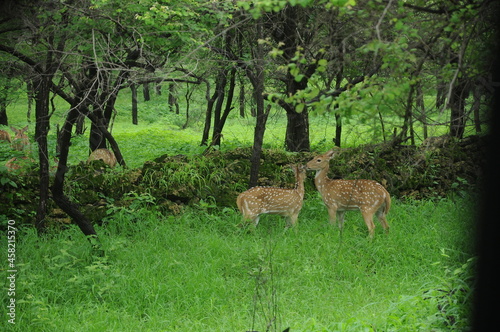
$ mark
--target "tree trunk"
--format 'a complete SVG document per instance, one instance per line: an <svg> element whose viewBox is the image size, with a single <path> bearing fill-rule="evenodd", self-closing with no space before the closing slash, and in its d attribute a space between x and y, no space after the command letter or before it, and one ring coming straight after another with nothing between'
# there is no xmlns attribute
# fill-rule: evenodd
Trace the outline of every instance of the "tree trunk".
<svg viewBox="0 0 500 332"><path fill-rule="evenodd" d="M113 85L109 85L107 82L111 81L111 76L101 80L103 82L99 87L102 92L98 98L94 98L92 117L93 118L89 140L89 146L91 151L100 148L106 148L106 141L102 133L106 131L110 123L118 93L122 87L124 80L130 75L130 71L128 69L124 69L119 72ZM139 50L129 50L125 63L128 68L133 66L140 55ZM111 75L110 73L106 72L100 75ZM104 126L104 131L102 130L102 126ZM116 156L118 161L119 163L118 156ZM95 77L94 73L91 74Z"/></svg>
<svg viewBox="0 0 500 332"><path fill-rule="evenodd" d="M226 69L222 69L219 74L217 79L216 88L216 99L214 111L213 121L213 125L212 142L209 146L220 145L220 134L221 136L220 122L222 109L225 97L225 89L227 84L227 80L228 70Z"/></svg>
<svg viewBox="0 0 500 332"><path fill-rule="evenodd" d="M88 117L92 121L92 125L96 127L100 132L101 138L102 136L103 142L107 140L110 144L118 163L122 166L126 166L126 164L119 148L118 144L112 135L107 129L106 124L100 118L96 117L94 113L89 113Z"/></svg>
<svg viewBox="0 0 500 332"><path fill-rule="evenodd" d="M285 85L285 90L282 95L289 96L294 96L298 92L307 88L309 79L314 73L317 67L317 63L303 64L297 58L297 52L300 52L304 41L300 31L300 24L305 18L303 10L300 6L293 6L287 5L283 10L276 14L279 16L275 27L273 27L271 34L275 41L284 45L281 48L283 52L282 56L288 65L295 64L302 74L300 80L289 70L283 81ZM286 110L288 123L287 123L285 139L285 147L288 151L297 152L310 150L308 112L307 107L304 107L301 112L297 112L294 105L283 100L281 100L277 103Z"/></svg>
<svg viewBox="0 0 500 332"><path fill-rule="evenodd" d="M149 101L150 99L149 83L144 83L143 86L143 98L145 102Z"/></svg>
<svg viewBox="0 0 500 332"><path fill-rule="evenodd" d="M26 83L27 83L26 87L27 91L27 103L28 101L27 118L29 124L31 117L32 106L34 98L35 91L34 90L33 83L32 81L28 79Z"/></svg>
<svg viewBox="0 0 500 332"><path fill-rule="evenodd" d="M52 189L53 198L56 203L64 212L70 216L84 234L89 237L90 240L97 239L97 234L90 221L79 211L78 206L69 199L64 193L64 188L65 174L67 170L67 160L68 156L72 130L73 126L77 119L80 113L84 114L87 112L82 112L81 106L79 106L80 100L74 102L68 114L64 124L61 130L60 139L60 148L59 161ZM94 241L93 246L97 245Z"/></svg>
<svg viewBox="0 0 500 332"><path fill-rule="evenodd" d="M417 110L420 110L420 114L419 117L421 121L423 128L423 139L426 139L428 136L428 132L427 119L425 105L424 98L424 94L422 89L422 85L421 83L417 83L417 91L416 102Z"/></svg>
<svg viewBox="0 0 500 332"><path fill-rule="evenodd" d="M213 95L212 97L207 97L207 106L205 114L205 122L203 131L202 135L202 139L200 145L201 146L207 145L211 126L212 114L214 104L217 97L217 90ZM206 95L208 96L210 92L209 91L210 88L207 82L207 91Z"/></svg>
<svg viewBox="0 0 500 332"><path fill-rule="evenodd" d="M3 99L1 100L0 101L0 125L3 125L7 126L8 124L7 109L7 105L5 100Z"/></svg>
<svg viewBox="0 0 500 332"><path fill-rule="evenodd" d="M155 85L155 91L156 95L161 96L162 93L161 88L162 88L161 83L157 82Z"/></svg>
<svg viewBox="0 0 500 332"><path fill-rule="evenodd" d="M308 113L305 107L301 113L297 112L294 110L287 111L287 119L286 138L285 140L286 144L286 148L288 151L299 152L310 151L309 130Z"/></svg>
<svg viewBox="0 0 500 332"><path fill-rule="evenodd" d="M341 145L341 141L342 129L341 115L337 112L335 113L336 125L334 141L334 145L338 147L342 146Z"/></svg>
<svg viewBox="0 0 500 332"><path fill-rule="evenodd" d="M185 115L185 119L186 119L184 124L182 127L182 129L186 129L188 126L190 118L190 99L195 89L191 89L189 88L189 84L187 84L186 87L186 92L185 96L186 104Z"/></svg>
<svg viewBox="0 0 500 332"><path fill-rule="evenodd" d="M240 80L239 100L239 113L241 118L245 118L245 88L243 80Z"/></svg>
<svg viewBox="0 0 500 332"><path fill-rule="evenodd" d="M267 109L263 109L264 103L262 99L262 102L257 102L257 108L256 123L254 131L254 142L252 150L252 154L250 159L251 165L250 173L249 188L253 187L258 185L258 178L260 166L260 161L262 152L263 138L265 133L266 125L271 105L267 105ZM259 104L263 104L260 107Z"/></svg>
<svg viewBox="0 0 500 332"><path fill-rule="evenodd" d="M264 63L263 59L264 55L264 50L262 44L257 43L256 47L255 62L255 68L253 73L247 68L247 74L254 88L253 96L256 103L256 123L254 131L254 140L250 162L251 163L250 174L249 187L253 187L257 185L260 166L260 161L262 150L263 139L270 107L270 104L266 111L264 108L264 98L263 94L264 90ZM256 24L256 40L263 39L262 22L260 19Z"/></svg>
<svg viewBox="0 0 500 332"><path fill-rule="evenodd" d="M466 117L465 114L465 102L469 94L469 90L467 82L459 78L456 85L452 88L449 105L451 110L450 119L450 136L458 138L462 138L465 130Z"/></svg>
<svg viewBox="0 0 500 332"><path fill-rule="evenodd" d="M178 114L180 113L179 106L176 95L176 87L174 83L170 83L172 84L169 84L169 90L168 101L169 109L172 113L174 108L175 106L175 113Z"/></svg>
<svg viewBox="0 0 500 332"><path fill-rule="evenodd" d="M233 68L230 73L230 79L227 96L226 102L224 110L221 114L222 102L226 93L222 92L220 106L219 103L219 98L218 100L214 117L214 126L212 140L212 146L220 146L221 144L222 131L228 116L233 107L232 108L232 103L234 96L235 84L236 72L236 68Z"/></svg>
<svg viewBox="0 0 500 332"><path fill-rule="evenodd" d="M107 148L106 141L102 133L99 129L96 123L97 121L92 121L90 129L89 142L90 152L96 150L96 149ZM98 119L98 123L99 122L104 122L107 127L107 122L104 117L104 113L100 110L95 110L88 115L92 114L94 118Z"/></svg>
<svg viewBox="0 0 500 332"><path fill-rule="evenodd" d="M39 159L39 202L37 210L35 225L39 235L45 231L45 221L47 210L47 206L49 198L49 171L48 152L47 135L49 128L49 100L50 86L52 74L46 73L40 76L40 78L35 80L34 84L36 85L35 96L36 130L35 128L35 141L37 142Z"/></svg>
<svg viewBox="0 0 500 332"><path fill-rule="evenodd" d="M137 87L135 83L132 83L130 86L131 91L132 113L132 122L134 125L138 125L138 108L137 91Z"/></svg>

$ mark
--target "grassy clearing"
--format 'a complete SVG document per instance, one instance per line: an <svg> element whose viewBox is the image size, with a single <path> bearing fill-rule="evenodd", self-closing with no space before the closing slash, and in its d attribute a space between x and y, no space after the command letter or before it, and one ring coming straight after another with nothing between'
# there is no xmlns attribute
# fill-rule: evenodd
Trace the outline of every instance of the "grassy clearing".
<svg viewBox="0 0 500 332"><path fill-rule="evenodd" d="M473 207L469 200L450 200L407 202L395 201L389 216L391 231L389 235L382 234L382 228L377 224L375 240L370 241L360 214L355 212L348 213L344 233L340 235L338 229L327 224L326 210L316 195L311 195L306 201L296 229L284 230L284 220L276 216L263 216L258 228L251 233L237 227L241 216L233 209L217 209L207 204L188 210L179 217L160 217L150 209L120 209L97 230L107 255L102 258L91 258L88 244L76 227L39 239L31 229L18 233L17 323L12 330L19 331L236 331L260 330L280 331L289 325L292 331L414 331L463 330L467 325L469 285L471 274ZM6 292L2 292L2 301L6 304ZM2 236L2 249L7 246Z"/></svg>

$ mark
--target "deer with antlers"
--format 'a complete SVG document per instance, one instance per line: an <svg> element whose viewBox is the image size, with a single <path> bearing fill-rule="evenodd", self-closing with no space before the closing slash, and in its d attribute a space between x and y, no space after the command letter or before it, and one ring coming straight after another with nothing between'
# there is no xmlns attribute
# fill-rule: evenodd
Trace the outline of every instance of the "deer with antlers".
<svg viewBox="0 0 500 332"><path fill-rule="evenodd" d="M320 193L328 211L330 223L334 224L338 216L340 230L342 230L344 222L344 215L347 210L360 210L369 232L371 239L374 235L374 230L373 215L376 215L385 231L388 232L389 228L386 220L386 216L389 211L391 203L391 199L389 194L385 188L378 182L371 180L332 180L327 177L329 166L329 162L335 153L333 149L323 154L315 157L307 163L307 169L316 171L315 180L315 184L317 189Z"/></svg>
<svg viewBox="0 0 500 332"><path fill-rule="evenodd" d="M273 187L264 187L260 186L254 187L240 194L237 198L237 205L243 216L243 220L250 221L255 226L257 226L261 214L276 214L287 217L287 227L293 226L297 223L298 215L303 205L304 189L304 181L306 177L306 168L303 164L298 166L291 166L295 174L296 184L295 189L289 189Z"/></svg>

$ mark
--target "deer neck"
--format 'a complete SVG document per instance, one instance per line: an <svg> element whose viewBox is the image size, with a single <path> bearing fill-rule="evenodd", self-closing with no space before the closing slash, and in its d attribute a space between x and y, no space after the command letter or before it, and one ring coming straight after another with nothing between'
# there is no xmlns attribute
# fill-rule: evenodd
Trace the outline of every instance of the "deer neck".
<svg viewBox="0 0 500 332"><path fill-rule="evenodd" d="M320 169L316 171L315 180L315 184L318 191L322 192L322 190L326 184L329 180L327 176L327 174L329 169L328 165L327 167Z"/></svg>
<svg viewBox="0 0 500 332"><path fill-rule="evenodd" d="M303 198L305 190L304 189L304 181L299 180L296 184L296 188L295 188L300 197Z"/></svg>

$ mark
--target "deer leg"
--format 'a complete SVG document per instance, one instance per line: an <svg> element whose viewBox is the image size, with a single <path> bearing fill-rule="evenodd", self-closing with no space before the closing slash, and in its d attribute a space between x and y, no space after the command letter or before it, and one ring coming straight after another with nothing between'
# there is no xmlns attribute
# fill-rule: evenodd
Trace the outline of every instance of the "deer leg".
<svg viewBox="0 0 500 332"><path fill-rule="evenodd" d="M258 224L260 217L260 215L250 214L244 214L242 218L241 226L242 224L242 226L246 224L247 223L249 223L256 227Z"/></svg>
<svg viewBox="0 0 500 332"><path fill-rule="evenodd" d="M287 227L291 227L295 226L298 218L298 214L292 214L291 216L287 217Z"/></svg>
<svg viewBox="0 0 500 332"><path fill-rule="evenodd" d="M328 206L327 209L328 209L329 217L329 221L332 225L336 223L337 208L334 206Z"/></svg>
<svg viewBox="0 0 500 332"><path fill-rule="evenodd" d="M385 232L388 233L390 228L387 222L385 213L383 211L384 207L383 207L377 211L377 217L381 224L384 229Z"/></svg>
<svg viewBox="0 0 500 332"><path fill-rule="evenodd" d="M337 214L338 221L338 225L341 230L342 230L344 225L344 221L345 211L337 211L336 216Z"/></svg>
<svg viewBox="0 0 500 332"><path fill-rule="evenodd" d="M260 219L260 215L257 215L252 218L252 222L255 227L257 227L258 224Z"/></svg>
<svg viewBox="0 0 500 332"><path fill-rule="evenodd" d="M373 238L374 234L374 230L375 226L373 222L373 213L364 211L361 211L363 216L363 218L368 229L370 238Z"/></svg>

